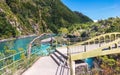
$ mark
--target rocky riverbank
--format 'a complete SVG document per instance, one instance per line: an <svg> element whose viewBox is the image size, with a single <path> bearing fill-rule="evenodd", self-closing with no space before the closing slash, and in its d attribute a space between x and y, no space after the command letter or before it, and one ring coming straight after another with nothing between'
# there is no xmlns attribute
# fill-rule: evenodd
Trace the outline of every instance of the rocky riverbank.
<svg viewBox="0 0 120 75"><path fill-rule="evenodd" d="M4 39L0 40L0 43L3 42L9 41L17 39L26 38L27 37L38 36L35 34L31 34L33 35L23 35L19 37L13 38Z"/></svg>

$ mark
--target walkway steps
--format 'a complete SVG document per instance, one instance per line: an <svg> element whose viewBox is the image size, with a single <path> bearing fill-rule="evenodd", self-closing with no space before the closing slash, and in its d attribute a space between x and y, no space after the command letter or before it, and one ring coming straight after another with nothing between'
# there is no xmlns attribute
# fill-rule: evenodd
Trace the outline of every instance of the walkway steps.
<svg viewBox="0 0 120 75"><path fill-rule="evenodd" d="M60 53L56 51L56 52L53 53L59 60L60 61L62 65L67 66L67 63L68 57L63 55L62 52L60 55ZM61 56L61 54L62 54L62 55Z"/></svg>
<svg viewBox="0 0 120 75"><path fill-rule="evenodd" d="M54 61L55 61L58 66L56 72L56 74L54 75L70 75L69 71L70 73L70 69L68 68L67 61L68 57L62 53L58 51L55 51L54 53L50 55Z"/></svg>
<svg viewBox="0 0 120 75"><path fill-rule="evenodd" d="M69 71L70 73L70 69L68 67L60 66L59 66L57 70L55 75L70 75Z"/></svg>
<svg viewBox="0 0 120 75"><path fill-rule="evenodd" d="M54 52L54 55L62 62L64 62L64 60L67 60L57 52Z"/></svg>
<svg viewBox="0 0 120 75"><path fill-rule="evenodd" d="M59 67L60 64L60 60L53 54L50 55L53 60L54 60Z"/></svg>
<svg viewBox="0 0 120 75"><path fill-rule="evenodd" d="M54 52L54 53L50 55L54 61L55 61L57 65L64 64L65 60L66 62L68 57L57 51ZM66 63L65 62L65 64L66 64Z"/></svg>
<svg viewBox="0 0 120 75"><path fill-rule="evenodd" d="M64 54L58 50L55 51L57 52L66 59L68 59L68 58L67 54Z"/></svg>
<svg viewBox="0 0 120 75"><path fill-rule="evenodd" d="M70 68L64 65L59 65L58 67L55 75L70 75Z"/></svg>

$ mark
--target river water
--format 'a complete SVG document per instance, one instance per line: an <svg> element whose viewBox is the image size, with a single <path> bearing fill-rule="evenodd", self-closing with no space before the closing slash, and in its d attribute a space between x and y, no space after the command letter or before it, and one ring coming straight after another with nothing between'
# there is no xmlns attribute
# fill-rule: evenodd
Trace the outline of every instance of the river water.
<svg viewBox="0 0 120 75"><path fill-rule="evenodd" d="M21 47L23 50L27 50L28 48L29 43L37 36L32 36L32 37L18 38L20 39L11 40L3 42L0 42L0 52L3 53L4 53L4 52L6 48L6 47L10 50L16 50L18 52ZM33 50L34 51L39 50L39 53L37 54L42 55L48 55L49 54L47 50L49 47L50 49L50 44L48 43L43 43L45 44L41 44L32 48ZM84 62L88 63L90 69L91 68L93 67L93 63L94 59L93 58L89 58L84 60L86 61Z"/></svg>
<svg viewBox="0 0 120 75"><path fill-rule="evenodd" d="M0 42L0 52L2 52L2 53L6 50L4 49L14 50L18 51L18 49L23 48L21 49L27 50L28 46L28 44L37 36L33 36L31 37L19 38L20 39L10 40L2 42Z"/></svg>
<svg viewBox="0 0 120 75"><path fill-rule="evenodd" d="M94 64L93 65L94 59L95 58L89 58L85 59L85 62L88 63L88 68L93 68Z"/></svg>

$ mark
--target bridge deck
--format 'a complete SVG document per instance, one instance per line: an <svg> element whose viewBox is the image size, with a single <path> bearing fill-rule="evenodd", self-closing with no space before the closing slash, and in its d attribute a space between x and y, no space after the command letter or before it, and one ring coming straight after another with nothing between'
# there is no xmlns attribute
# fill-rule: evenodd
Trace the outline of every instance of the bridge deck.
<svg viewBox="0 0 120 75"><path fill-rule="evenodd" d="M100 44L93 44L87 45L83 45L77 46L79 45L75 46L70 46L69 49L71 52L71 54L77 54L83 52L84 52L84 51L86 47L86 51L88 51L96 49L100 47L101 46L103 46L107 44L108 43L104 43ZM59 47L55 49L65 55L67 55L67 47Z"/></svg>
<svg viewBox="0 0 120 75"><path fill-rule="evenodd" d="M32 66L33 67L31 67L21 75L55 75L58 65L54 62L50 56L45 56L47 57L42 57L37 60Z"/></svg>

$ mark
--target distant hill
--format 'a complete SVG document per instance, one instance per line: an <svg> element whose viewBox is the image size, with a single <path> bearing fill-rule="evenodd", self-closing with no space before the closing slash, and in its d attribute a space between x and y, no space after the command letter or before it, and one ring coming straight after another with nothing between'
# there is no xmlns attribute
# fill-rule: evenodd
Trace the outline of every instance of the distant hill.
<svg viewBox="0 0 120 75"><path fill-rule="evenodd" d="M92 22L93 20L90 19L90 18L83 14L77 11L74 11L74 12L79 18L79 22L84 23L88 22Z"/></svg>
<svg viewBox="0 0 120 75"><path fill-rule="evenodd" d="M1 39L4 38L14 37L22 35L27 35L37 33L35 34L40 34L44 32L52 32L57 33L58 31L61 27L65 27L67 28L76 23L81 23L92 22L92 20L86 16L80 13L71 11L71 10L64 5L60 0L1 0L0 3L0 36Z"/></svg>
<svg viewBox="0 0 120 75"><path fill-rule="evenodd" d="M97 22L90 23L91 24L83 25L84 27L83 29L86 31L84 33L86 33L89 37L93 37L98 35L100 35L105 33L111 33L111 32L120 32L120 17L111 17L107 19L104 19L104 20L98 20ZM85 28L86 27L86 28Z"/></svg>

